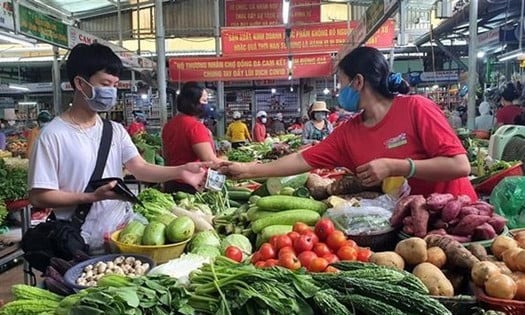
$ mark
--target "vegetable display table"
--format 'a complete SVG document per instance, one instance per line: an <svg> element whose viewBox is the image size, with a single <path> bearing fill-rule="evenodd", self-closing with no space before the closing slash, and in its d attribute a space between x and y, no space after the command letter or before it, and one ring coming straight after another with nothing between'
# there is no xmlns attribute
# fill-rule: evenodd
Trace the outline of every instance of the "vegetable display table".
<svg viewBox="0 0 525 315"><path fill-rule="evenodd" d="M21 211L22 235L23 235L28 231L31 226L31 216L30 203L28 199L23 199L10 202L6 202L7 211L12 212ZM33 273L31 272L29 264L24 259L24 268L23 266L24 274L24 283L27 284L36 285L36 279ZM23 252L22 249L18 249L16 252L10 255L10 258L14 259L23 256Z"/></svg>

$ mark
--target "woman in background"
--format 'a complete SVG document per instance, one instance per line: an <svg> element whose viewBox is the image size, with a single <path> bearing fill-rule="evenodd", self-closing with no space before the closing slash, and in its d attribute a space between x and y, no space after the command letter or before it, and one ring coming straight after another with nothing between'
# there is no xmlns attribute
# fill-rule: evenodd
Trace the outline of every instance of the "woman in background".
<svg viewBox="0 0 525 315"><path fill-rule="evenodd" d="M329 112L327 108L326 103L322 101L317 101L312 104L309 110L309 114L310 120L305 123L303 130L302 136L302 140L303 144L316 144L325 139L328 135L332 133L333 129L332 124L328 121L327 116Z"/></svg>

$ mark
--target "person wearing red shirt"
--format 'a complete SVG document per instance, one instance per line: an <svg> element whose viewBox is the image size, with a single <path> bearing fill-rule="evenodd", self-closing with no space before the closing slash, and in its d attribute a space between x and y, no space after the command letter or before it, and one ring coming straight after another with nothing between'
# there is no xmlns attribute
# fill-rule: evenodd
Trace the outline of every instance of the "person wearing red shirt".
<svg viewBox="0 0 525 315"><path fill-rule="evenodd" d="M264 142L266 138L267 133L265 123L266 125L267 119L267 113L264 111L258 111L256 115L256 122L253 129L253 135L252 137L254 142Z"/></svg>
<svg viewBox="0 0 525 315"><path fill-rule="evenodd" d="M182 165L189 162L216 162L221 161L216 157L213 139L209 130L200 120L206 114L207 110L208 95L204 87L195 82L188 82L183 85L176 101L177 109L179 113L169 120L164 127L161 133L164 159L167 166L175 166ZM177 181L165 182L164 189L167 192L182 191L192 193L196 191L194 187Z"/></svg>
<svg viewBox="0 0 525 315"><path fill-rule="evenodd" d="M520 106L513 103L513 102L520 97L518 91L513 83L508 83L507 85L501 94L501 102L502 108L498 110L496 114L496 118L497 126L499 127L506 124L514 124L516 118L521 114L523 110Z"/></svg>
<svg viewBox="0 0 525 315"><path fill-rule="evenodd" d="M231 177L244 178L285 176L304 172L316 168L348 167L367 187L380 186L385 178L395 176L407 177L413 194L450 193L456 195L466 195L476 201L477 196L468 178L470 171L470 165L464 148L437 105L431 101L420 96L401 96L409 91L408 85L399 74L390 74L387 60L377 49L369 47L358 47L351 52L340 61L338 73L342 88L339 94L339 103L346 111L360 113L338 127L322 142L300 153L295 153L266 164L223 163L220 170Z"/></svg>
<svg viewBox="0 0 525 315"><path fill-rule="evenodd" d="M339 117L339 113L337 109L338 108L334 106L329 108L330 112L330 113L327 118L329 122L333 125L338 121Z"/></svg>
<svg viewBox="0 0 525 315"><path fill-rule="evenodd" d="M129 124L128 128L128 132L130 135L132 137L138 134L142 134L142 133L146 132L145 124L146 120L145 114L140 112L136 112L137 113L134 113L135 117L134 121Z"/></svg>

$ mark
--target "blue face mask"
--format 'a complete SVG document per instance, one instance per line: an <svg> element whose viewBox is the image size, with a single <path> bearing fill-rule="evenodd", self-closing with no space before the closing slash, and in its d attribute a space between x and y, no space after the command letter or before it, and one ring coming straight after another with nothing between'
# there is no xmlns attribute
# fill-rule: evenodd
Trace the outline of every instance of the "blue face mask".
<svg viewBox="0 0 525 315"><path fill-rule="evenodd" d="M360 95L358 91L351 87L351 81L350 84L341 89L339 93L338 100L339 103L344 110L351 112L357 112L358 110L358 106L360 98Z"/></svg>
<svg viewBox="0 0 525 315"><path fill-rule="evenodd" d="M90 109L96 112L105 112L111 110L116 103L117 99L117 90L115 87L99 86L94 86L85 80L84 81L91 87L92 91L91 97L89 97L81 90L85 97L88 105Z"/></svg>

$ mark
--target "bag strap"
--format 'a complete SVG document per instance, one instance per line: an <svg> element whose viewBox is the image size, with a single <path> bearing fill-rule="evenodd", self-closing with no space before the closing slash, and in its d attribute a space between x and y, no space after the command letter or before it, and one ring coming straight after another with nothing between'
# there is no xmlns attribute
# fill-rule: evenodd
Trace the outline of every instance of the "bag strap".
<svg viewBox="0 0 525 315"><path fill-rule="evenodd" d="M108 119L102 119L103 127L100 145L98 150L96 163L95 168L90 178L89 182L96 180L101 179L105 168L111 145L113 134L112 122ZM76 228L80 229L86 218L91 208L92 202L87 204L80 204L76 209L71 221ZM88 183L84 192L92 192L93 190Z"/></svg>

